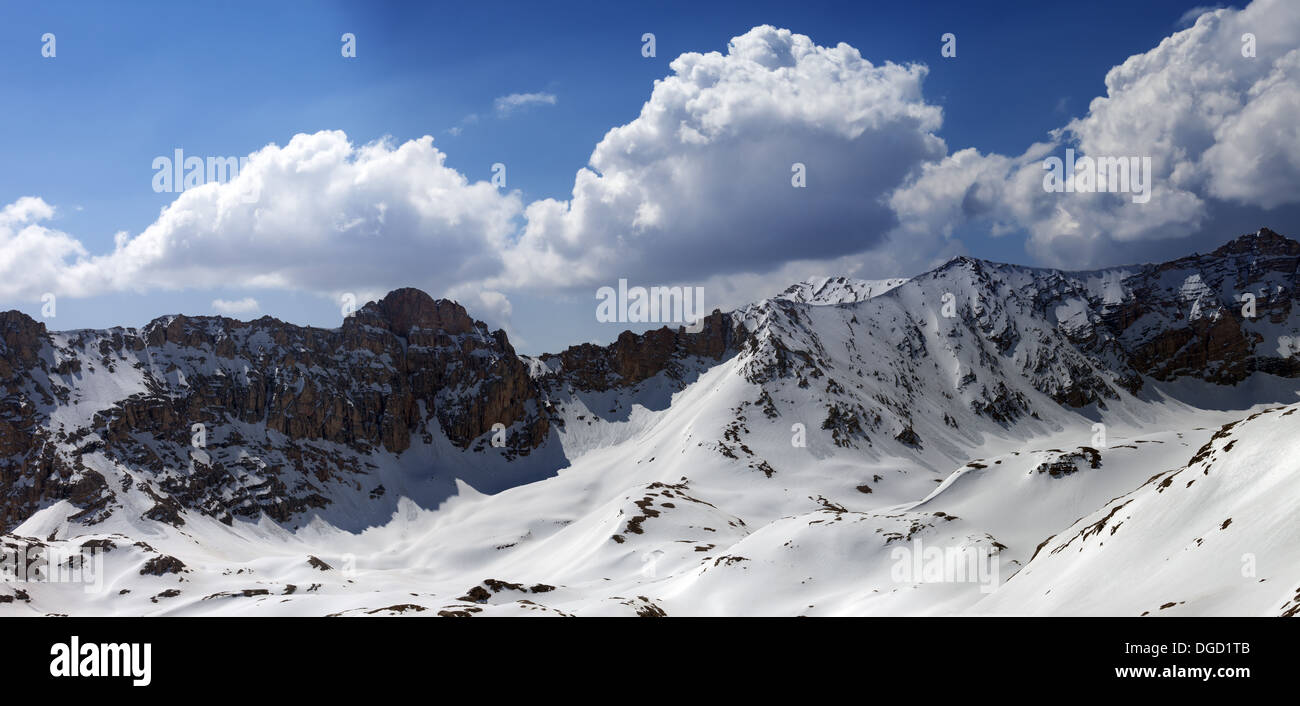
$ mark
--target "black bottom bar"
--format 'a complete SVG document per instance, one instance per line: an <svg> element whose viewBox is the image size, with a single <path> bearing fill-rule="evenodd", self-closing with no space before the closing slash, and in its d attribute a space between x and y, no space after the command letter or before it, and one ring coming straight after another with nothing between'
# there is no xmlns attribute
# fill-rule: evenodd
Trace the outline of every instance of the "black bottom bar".
<svg viewBox="0 0 1300 706"><path fill-rule="evenodd" d="M1169 691L1212 687L1242 689L1280 685L1294 674L1298 622L1275 619L930 618L864 619L693 619L650 621L623 619L538 620L508 619L436 620L390 618L26 618L2 620L5 683L23 683L51 696L69 690L116 691L139 696L166 694L180 702L207 696L261 701L269 695L299 696L375 687L395 698L401 689L448 683L480 683L494 691L518 689L525 695L560 678L598 692L609 676L643 675L646 689L657 692L682 678L701 678L718 688L765 691L774 679L808 687L857 685L865 695L875 688L967 690L989 694L1045 682L1063 689ZM113 672L115 658L130 656L115 676L86 676L87 671ZM81 659L75 668L59 657L72 651L74 637Z"/></svg>

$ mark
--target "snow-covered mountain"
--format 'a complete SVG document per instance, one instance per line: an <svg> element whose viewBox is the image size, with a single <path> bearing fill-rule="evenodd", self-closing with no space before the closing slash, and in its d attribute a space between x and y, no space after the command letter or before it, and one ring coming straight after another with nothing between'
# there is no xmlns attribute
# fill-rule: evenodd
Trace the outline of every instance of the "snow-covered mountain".
<svg viewBox="0 0 1300 706"><path fill-rule="evenodd" d="M827 305L853 303L873 297L895 288L906 282L906 278L895 278L880 280L860 280L841 277L826 277L811 279L791 286L775 298L802 303Z"/></svg>
<svg viewBox="0 0 1300 706"><path fill-rule="evenodd" d="M1300 316L1295 305L1300 244L1263 228L1202 256L1093 272L1060 272L961 258L907 280L818 279L732 312L710 314L699 332L666 328L536 357L516 355L503 331L490 332L458 305L407 288L368 304L333 330L215 317L163 317L142 328L52 333L19 312L0 313L0 542L12 554L94 551L100 590L65 581L8 581L0 591L0 613L562 615L1072 613L1294 615L1300 608L1299 526L1288 512L1300 464L1289 448L1298 430Z"/></svg>

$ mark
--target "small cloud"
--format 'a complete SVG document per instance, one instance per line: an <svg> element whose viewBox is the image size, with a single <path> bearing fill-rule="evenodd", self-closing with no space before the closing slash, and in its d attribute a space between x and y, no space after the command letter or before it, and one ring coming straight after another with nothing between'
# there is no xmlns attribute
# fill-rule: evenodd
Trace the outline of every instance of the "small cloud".
<svg viewBox="0 0 1300 706"><path fill-rule="evenodd" d="M504 117L518 109L532 105L555 105L558 99L554 94L540 93L516 93L496 98L494 104L497 114Z"/></svg>
<svg viewBox="0 0 1300 706"><path fill-rule="evenodd" d="M230 316L253 313L260 310L260 305L253 297L246 297L239 300L230 300L216 299L212 301L211 305L214 310L221 314Z"/></svg>
<svg viewBox="0 0 1300 706"><path fill-rule="evenodd" d="M478 122L479 117L476 113L472 113L465 116L458 125L457 125L445 131L454 137L462 134L466 126L474 124Z"/></svg>

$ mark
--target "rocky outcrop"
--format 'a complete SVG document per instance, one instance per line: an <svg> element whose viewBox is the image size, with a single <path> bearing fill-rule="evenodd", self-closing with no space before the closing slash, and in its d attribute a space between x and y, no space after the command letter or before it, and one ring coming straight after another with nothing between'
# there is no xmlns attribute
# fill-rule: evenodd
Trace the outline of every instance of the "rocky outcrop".
<svg viewBox="0 0 1300 706"><path fill-rule="evenodd" d="M103 415L113 441L139 431L188 439L192 423L221 423L226 417L262 425L292 440L323 440L367 450L378 446L397 454L409 448L413 434L426 434L433 419L454 445L464 448L495 425L523 423L523 445L532 449L546 437L547 420L534 414L538 396L504 332L490 333L454 302L435 300L416 289L402 289L360 309L336 331L294 326L268 317L247 323L219 317L174 317L155 321L138 334L106 339L113 352L138 355L160 394L129 398ZM208 362L211 356L226 363L212 372L197 362ZM185 383L178 396L170 377L178 370ZM175 348L201 354L192 358L168 355ZM159 371L154 351L167 356L167 369Z"/></svg>
<svg viewBox="0 0 1300 706"><path fill-rule="evenodd" d="M558 354L541 356L543 362L558 369L559 375L579 389L601 391L634 385L662 373L680 381L683 371L682 363L691 357L718 361L736 352L747 337L745 329L733 322L730 316L715 310L703 319L699 332L691 332L682 327L665 327L640 334L625 331L609 346L600 346L589 343L571 347Z"/></svg>
<svg viewBox="0 0 1300 706"><path fill-rule="evenodd" d="M433 443L436 434L463 450L499 425L506 429L505 448L512 456L526 455L545 441L550 430L537 387L503 331L490 332L455 302L434 299L416 289L401 289L361 308L334 330L291 325L269 317L246 323L222 317L163 316L142 328L48 334L43 325L17 312L0 313L0 384L6 394L0 404L0 527L11 528L40 506L65 498L90 512L107 509L114 495L103 475L81 464L86 452L147 473L152 479L143 488L158 499L146 517L176 523L180 508L196 509L224 519L266 513L280 521L329 502L320 485L365 474L357 458L380 450L400 455L416 442ZM96 406L88 426L52 428L46 408L57 403ZM83 382L108 373L123 385L144 388L119 400L95 400ZM337 444L356 453L331 453L320 444ZM257 428L260 438L244 438L241 427ZM255 484L232 482L244 476L256 476Z"/></svg>
<svg viewBox="0 0 1300 706"><path fill-rule="evenodd" d="M1106 339L1118 341L1134 371L1161 381L1188 376L1220 384L1234 384L1259 371L1287 377L1300 376L1300 360L1279 350L1278 340L1269 340L1265 324L1280 324L1291 320L1300 264L1300 244L1265 228L1235 239L1208 254L1192 256L1157 265L1144 266L1124 281L1129 296L1119 303L1098 303L1099 321Z"/></svg>
<svg viewBox="0 0 1300 706"><path fill-rule="evenodd" d="M43 501L69 499L88 507L98 503L103 490L102 477L95 478L79 473L69 460L57 453L48 428L49 411L56 399L48 377L50 349L49 336L44 325L17 311L0 312L0 402L0 527L9 528L24 518Z"/></svg>

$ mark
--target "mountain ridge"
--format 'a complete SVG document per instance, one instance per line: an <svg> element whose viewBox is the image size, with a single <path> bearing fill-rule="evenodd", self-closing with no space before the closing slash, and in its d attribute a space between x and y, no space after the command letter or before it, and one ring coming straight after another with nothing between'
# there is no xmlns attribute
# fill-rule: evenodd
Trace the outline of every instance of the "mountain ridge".
<svg viewBox="0 0 1300 706"><path fill-rule="evenodd" d="M0 596L0 613L200 614L253 611L298 614L730 614L868 614L1098 610L1150 611L1189 579L1143 582L1121 601L1062 604L1038 596L1064 593L1076 548L1109 513L1125 524L1156 523L1178 505L1201 551L1187 571L1233 563L1242 547L1257 547L1266 568L1290 557L1267 538L1296 532L1265 517L1232 524L1246 534L1224 543L1208 531L1225 520L1200 514L1249 510L1232 497L1207 507L1207 488L1235 488L1269 450L1268 436L1293 428L1300 384L1296 243L1262 231L1209 253L1160 264L1078 273L959 259L916 277L860 286L845 278L824 278L726 313L715 310L693 331L671 326L540 356L523 355L458 304L406 287L361 307L335 329L294 326L271 318L163 316L142 327L54 332L21 313L0 313L0 543L7 549L116 547L104 557L111 593L86 603L76 587L37 583ZM891 557L913 541L992 557L1002 587L895 579ZM1240 591L1253 613L1295 612L1278 592L1217 581L1216 592ZM1158 468L1183 469L1179 494L1143 486ZM1078 564L1141 575L1141 567L1114 565L1088 541ZM1168 610L1216 612L1226 604L1192 596ZM1283 488L1290 462L1280 455L1263 479ZM1229 470L1208 484L1195 478L1209 458ZM1123 533L1124 556L1141 556L1143 536ZM1152 541L1151 550L1174 560L1182 546ZM1270 585L1300 579L1269 568ZM1146 516L1125 517L1127 493Z"/></svg>
<svg viewBox="0 0 1300 706"><path fill-rule="evenodd" d="M912 412L925 376L938 373L949 381L930 391L1004 427L1048 412L1030 398L1040 392L1067 409L1103 409L1149 384L1191 376L1230 386L1258 372L1300 378L1300 362L1263 345L1267 335L1300 337L1293 301L1300 244L1265 228L1229 241L1211 253L1156 264L1073 273L958 257L918 277L857 286L845 278L827 278L727 313L715 309L694 334L678 326L622 334L610 345L579 344L554 354L519 356L502 330L490 331L460 304L405 287L366 304L333 329L292 325L268 316L249 322L218 316L163 315L142 326L53 332L21 312L0 312L0 380L7 382L0 431L0 488L7 488L0 526L11 527L50 499L71 498L93 518L114 502L107 471L84 467L87 452L112 455L110 469L127 462L170 475L157 490L153 516L180 519L179 508L201 509L225 519L267 513L284 522L339 501L323 485L346 485L381 453L400 456L414 445L431 448L443 444L479 464L491 456L509 465L549 447L539 474L555 473L572 458L576 408L608 424L627 419L636 409L665 410L676 393L722 362L741 355L745 379L763 388L764 414L779 414L773 386L787 379L822 411L805 423L830 432L840 446L874 445L882 431L901 454L925 447L943 428L920 433ZM1258 294L1258 320L1247 320L1227 302L1252 286ZM211 465L192 461L195 423L220 445L203 451ZM247 471L261 490L230 490L228 479ZM871 393L856 394L864 375L877 376ZM833 343L824 335L846 326L849 338ZM746 445L723 441L719 452L733 455ZM827 345L850 347L849 359L828 351ZM769 460L754 457L753 465L771 469ZM946 420L960 416L950 408L938 414ZM879 345L870 357L854 353Z"/></svg>

